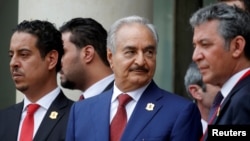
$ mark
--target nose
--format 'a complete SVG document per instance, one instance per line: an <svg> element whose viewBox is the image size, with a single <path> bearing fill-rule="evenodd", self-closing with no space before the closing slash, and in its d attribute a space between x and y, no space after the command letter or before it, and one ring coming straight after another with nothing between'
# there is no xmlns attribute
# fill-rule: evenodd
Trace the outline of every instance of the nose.
<svg viewBox="0 0 250 141"><path fill-rule="evenodd" d="M139 53L136 57L135 62L137 65L142 66L145 64L145 57L143 53Z"/></svg>
<svg viewBox="0 0 250 141"><path fill-rule="evenodd" d="M192 58L194 62L196 62L202 59L203 56L202 53L198 47L196 47L193 52Z"/></svg>
<svg viewBox="0 0 250 141"><path fill-rule="evenodd" d="M11 68L18 67L20 63L19 62L17 58L13 55L10 60L10 63L9 64Z"/></svg>

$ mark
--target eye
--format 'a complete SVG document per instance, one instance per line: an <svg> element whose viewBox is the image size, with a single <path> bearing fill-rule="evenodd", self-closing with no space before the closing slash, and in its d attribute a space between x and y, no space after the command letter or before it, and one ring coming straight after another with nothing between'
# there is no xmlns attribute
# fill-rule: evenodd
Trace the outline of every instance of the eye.
<svg viewBox="0 0 250 141"><path fill-rule="evenodd" d="M127 50L129 51L125 51L125 54L134 54L136 52L132 50Z"/></svg>
<svg viewBox="0 0 250 141"><path fill-rule="evenodd" d="M149 57L152 57L155 53L155 49L151 48L149 48L145 50L144 54Z"/></svg>
<svg viewBox="0 0 250 141"><path fill-rule="evenodd" d="M124 51L125 58L126 57L131 57L135 55L136 53L136 51L132 49L128 49Z"/></svg>
<svg viewBox="0 0 250 141"><path fill-rule="evenodd" d="M21 53L20 55L23 57L27 57L28 55L28 53Z"/></svg>
<svg viewBox="0 0 250 141"><path fill-rule="evenodd" d="M13 53L9 53L9 57L12 58L13 57Z"/></svg>
<svg viewBox="0 0 250 141"><path fill-rule="evenodd" d="M196 48L196 44L194 42L193 44L193 48L195 49Z"/></svg>
<svg viewBox="0 0 250 141"><path fill-rule="evenodd" d="M29 56L30 55L30 51L22 50L24 51L22 51L19 53L20 57L25 58Z"/></svg>

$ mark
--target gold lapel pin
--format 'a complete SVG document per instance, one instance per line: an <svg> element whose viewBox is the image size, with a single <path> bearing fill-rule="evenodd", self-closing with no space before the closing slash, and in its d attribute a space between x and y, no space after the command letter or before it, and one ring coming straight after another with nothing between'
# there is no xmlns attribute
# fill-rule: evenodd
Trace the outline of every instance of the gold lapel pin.
<svg viewBox="0 0 250 141"><path fill-rule="evenodd" d="M149 111L153 111L155 105L152 103L148 103L145 109Z"/></svg>
<svg viewBox="0 0 250 141"><path fill-rule="evenodd" d="M54 111L52 111L49 117L52 119L56 119L58 115L58 112Z"/></svg>
<svg viewBox="0 0 250 141"><path fill-rule="evenodd" d="M219 116L220 112L220 107L218 107L217 114L217 118Z"/></svg>

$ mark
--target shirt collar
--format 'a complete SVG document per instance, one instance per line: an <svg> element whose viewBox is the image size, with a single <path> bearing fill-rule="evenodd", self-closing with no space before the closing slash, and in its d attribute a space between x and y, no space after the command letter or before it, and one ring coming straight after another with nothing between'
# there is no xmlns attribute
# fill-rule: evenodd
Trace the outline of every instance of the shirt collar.
<svg viewBox="0 0 250 141"><path fill-rule="evenodd" d="M47 110L50 106L51 104L54 100L59 94L60 92L60 88L58 87L56 88L41 98L35 103L41 105L39 106L45 108ZM23 111L25 111L27 106L28 105L32 103L24 94L24 102Z"/></svg>
<svg viewBox="0 0 250 141"><path fill-rule="evenodd" d="M133 91L127 92L122 92L114 83L114 89L111 101L111 103L115 101L120 94L125 93L129 95L131 97L137 102L141 96L142 94L148 86L150 83L150 81L148 84L140 88Z"/></svg>
<svg viewBox="0 0 250 141"><path fill-rule="evenodd" d="M230 78L227 82L226 80L226 83L222 86L221 91L222 94L224 98L225 98L237 83L244 74L249 70L250 70L250 68L245 68L247 69L242 70L235 74L231 77Z"/></svg>
<svg viewBox="0 0 250 141"><path fill-rule="evenodd" d="M102 79L95 83L87 89L82 93L84 96L84 98L88 98L96 95L102 93L107 86L114 80L114 74L112 74Z"/></svg>

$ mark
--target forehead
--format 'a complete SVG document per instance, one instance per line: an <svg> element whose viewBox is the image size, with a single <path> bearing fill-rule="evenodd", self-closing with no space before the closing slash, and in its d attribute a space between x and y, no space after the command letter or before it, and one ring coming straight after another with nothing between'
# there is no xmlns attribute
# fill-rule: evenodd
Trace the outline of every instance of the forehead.
<svg viewBox="0 0 250 141"><path fill-rule="evenodd" d="M218 29L219 23L217 20L211 20L213 21L208 21L203 23L199 25L194 28L194 33L193 40L195 41L199 41L200 39L213 38L217 38L217 36L220 36L219 33Z"/></svg>
<svg viewBox="0 0 250 141"><path fill-rule="evenodd" d="M149 28L144 25L137 23L133 23L129 24L126 24L120 27L116 34L116 39L118 44L121 43L129 43L129 42L133 43L137 42L137 43L141 42L139 43L151 44L155 46L156 44L156 42L154 38L153 34L150 30Z"/></svg>
<svg viewBox="0 0 250 141"><path fill-rule="evenodd" d="M26 48L35 49L36 49L37 36L36 38L34 35L24 32L17 32L13 33L13 34L11 38L10 45L10 49Z"/></svg>

